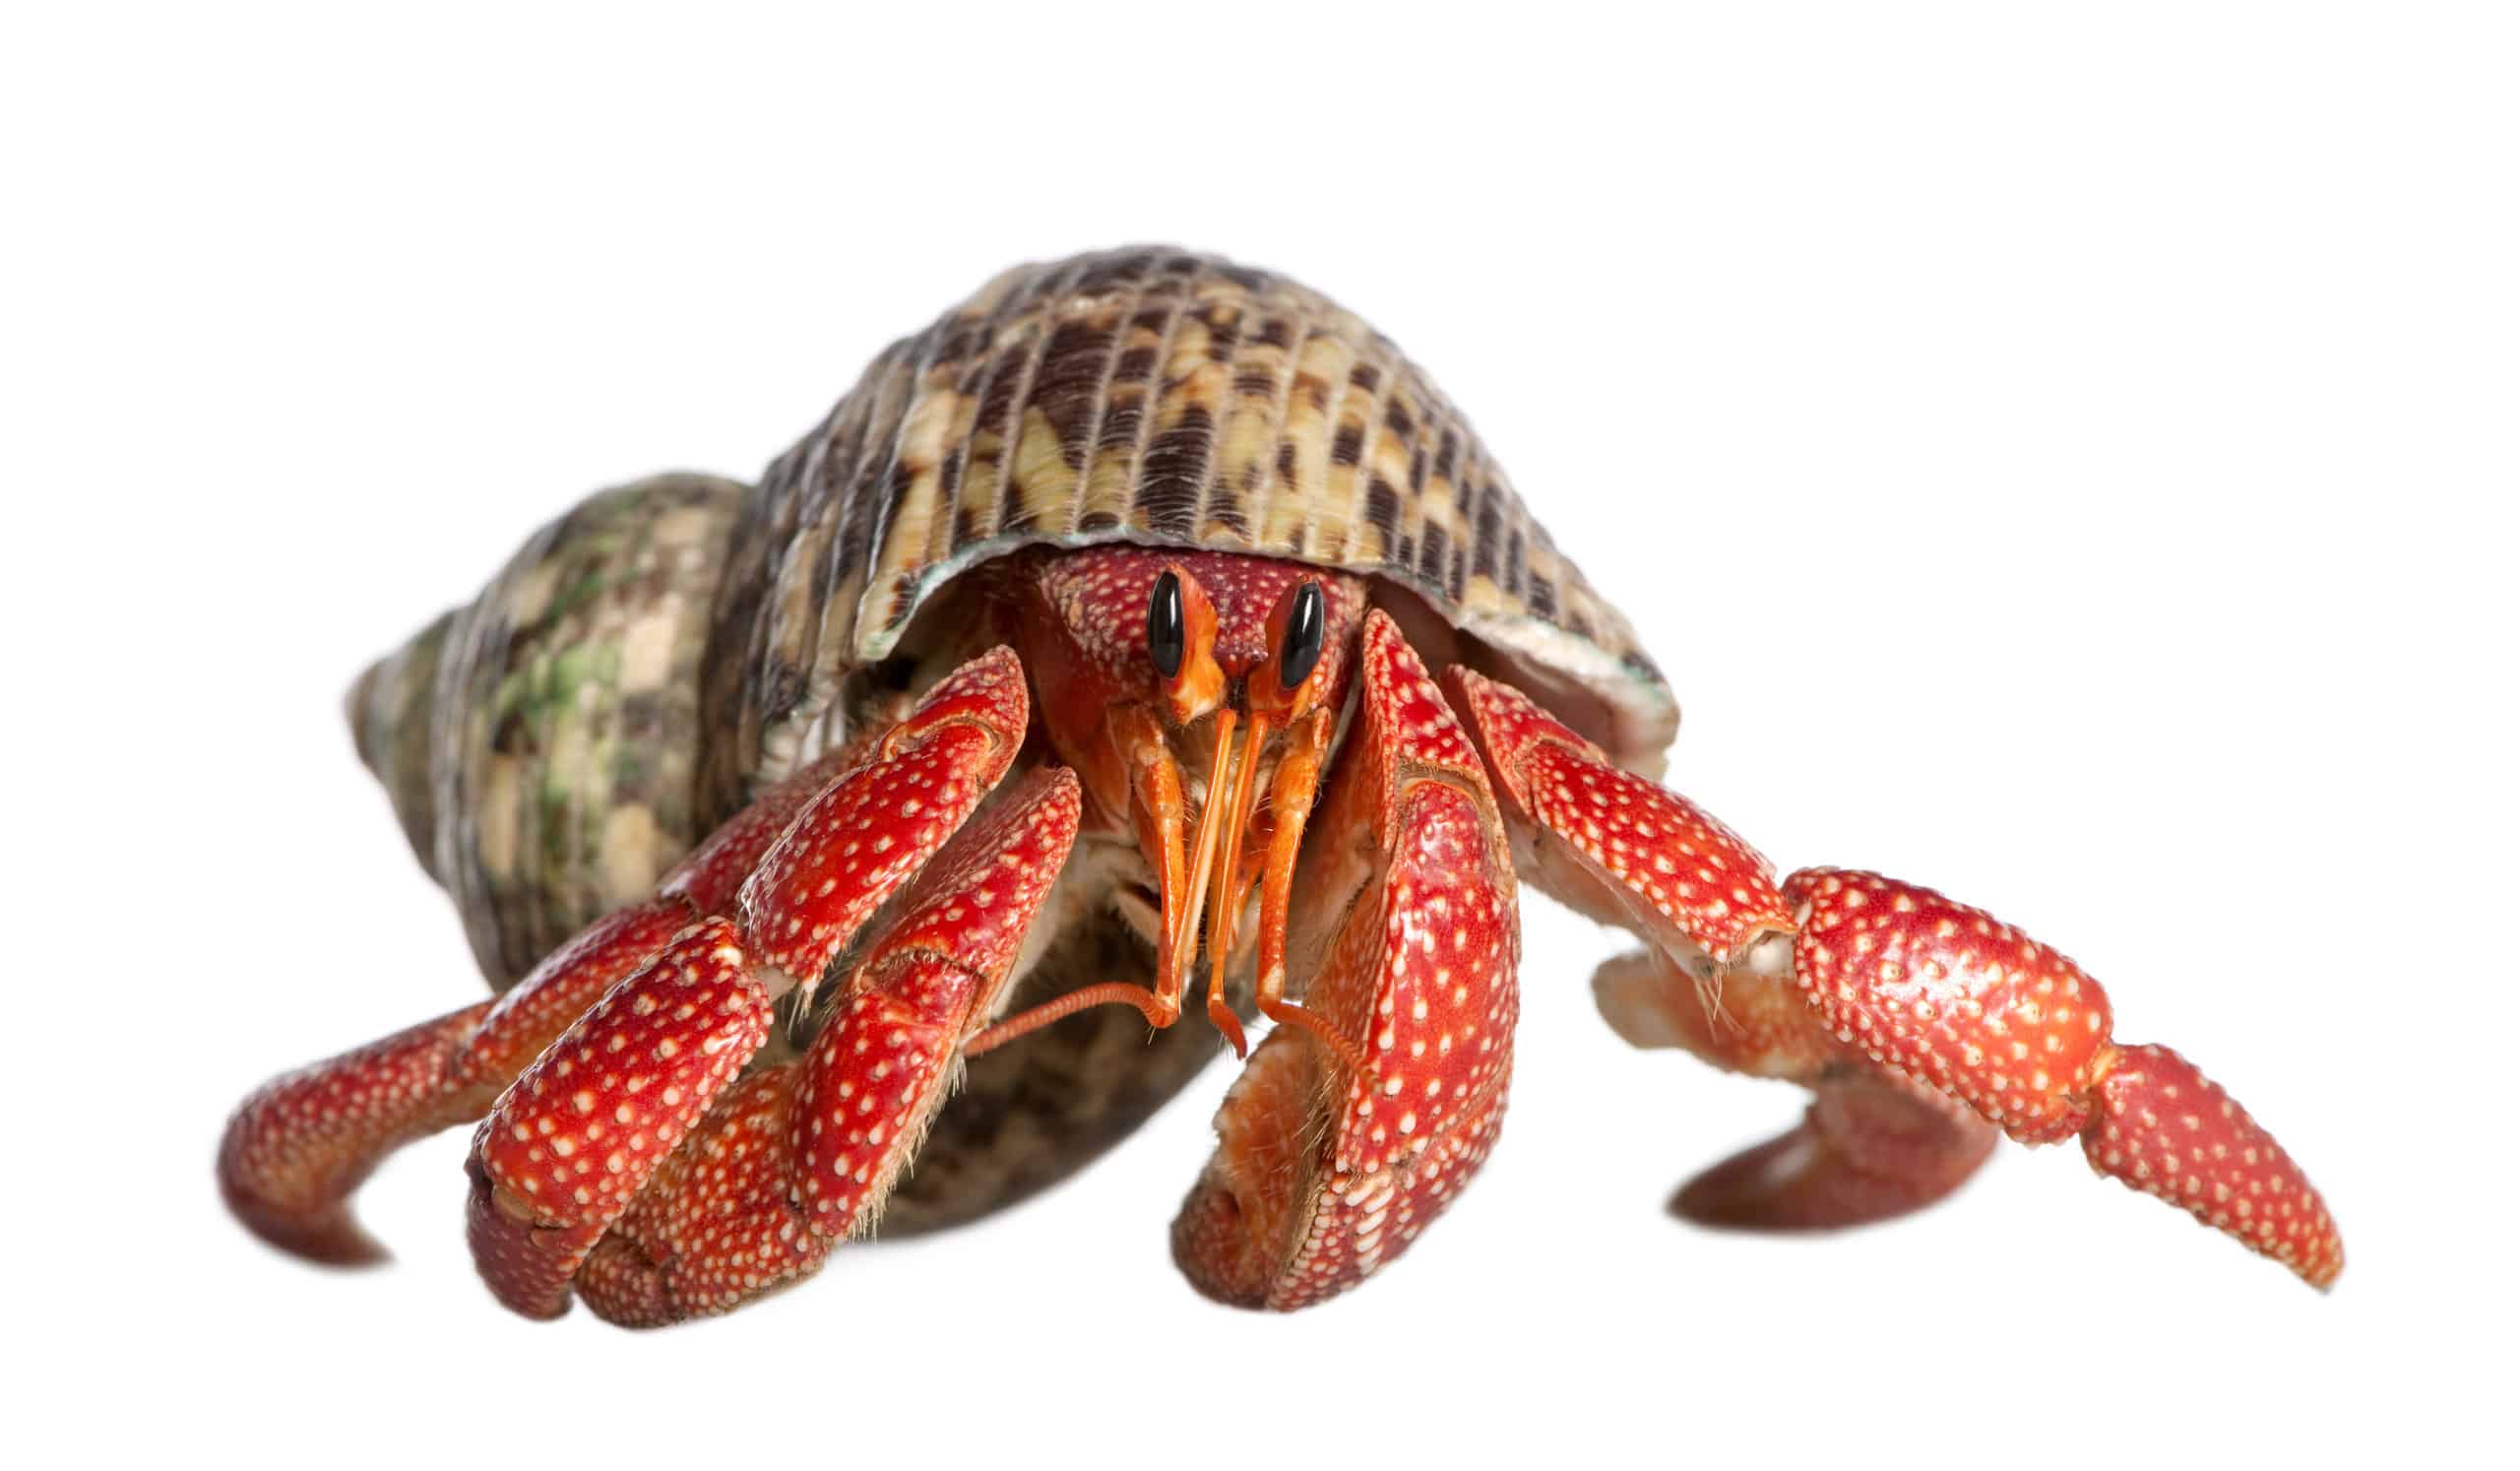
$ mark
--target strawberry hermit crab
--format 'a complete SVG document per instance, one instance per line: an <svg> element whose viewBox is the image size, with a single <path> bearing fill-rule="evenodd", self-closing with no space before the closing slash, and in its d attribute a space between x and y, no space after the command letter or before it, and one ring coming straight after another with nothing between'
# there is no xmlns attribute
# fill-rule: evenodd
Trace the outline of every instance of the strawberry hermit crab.
<svg viewBox="0 0 2520 1471"><path fill-rule="evenodd" d="M1220 1049L1270 1023L1218 1115L1219 1147L1173 1224L1174 1256L1197 1288L1227 1302L1292 1310L1347 1290L1397 1257L1460 1193L1497 1139L1512 1068L1523 885L1643 939L1595 978L1599 1005L1622 1036L1814 1090L1796 1130L1698 1176L1675 1205L1703 1222L1782 1229L1852 1225L1911 1211L1954 1189L2005 1132L2029 1144L2079 1138L2094 1168L2179 1206L2324 1288L2343 1256L2324 1203L2276 1142L2175 1052L2114 1041L2110 1000L2067 958L1966 904L1880 874L1817 867L1785 877L1726 826L1650 778L1677 723L1668 687L1421 372L1354 316L1285 279L1171 250L1131 249L1009 271L924 332L895 345L758 486L672 476L599 494L536 537L482 593L365 674L350 702L357 737L422 861L456 899L498 995L269 1083L235 1113L218 1159L226 1200L268 1242L323 1261L372 1257L348 1197L384 1154L421 1133L471 1121L469 1242L492 1292L521 1313L557 1315L574 1295L626 1325L719 1312L806 1275L851 1236L966 1221L1065 1176L1137 1124Z"/></svg>

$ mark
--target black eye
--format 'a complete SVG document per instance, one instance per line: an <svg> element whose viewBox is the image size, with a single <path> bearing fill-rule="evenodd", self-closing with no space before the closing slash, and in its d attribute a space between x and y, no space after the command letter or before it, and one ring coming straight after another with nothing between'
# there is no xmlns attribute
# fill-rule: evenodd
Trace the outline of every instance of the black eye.
<svg viewBox="0 0 2520 1471"><path fill-rule="evenodd" d="M1299 586L1286 627L1280 658L1282 687L1290 691L1298 687L1315 668L1322 652L1325 634L1325 612L1323 596L1317 583L1308 581Z"/></svg>
<svg viewBox="0 0 2520 1471"><path fill-rule="evenodd" d="M1148 640L1151 657L1160 675L1166 680L1178 677L1186 653L1186 632L1184 608L1179 578L1168 568L1158 578L1148 609Z"/></svg>

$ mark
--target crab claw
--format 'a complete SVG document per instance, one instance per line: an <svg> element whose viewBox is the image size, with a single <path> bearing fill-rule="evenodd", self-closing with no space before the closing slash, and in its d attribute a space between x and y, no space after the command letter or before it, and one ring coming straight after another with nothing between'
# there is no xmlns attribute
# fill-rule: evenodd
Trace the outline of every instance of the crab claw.
<svg viewBox="0 0 2520 1471"><path fill-rule="evenodd" d="M586 1011L700 917L731 912L741 885L805 803L862 761L887 733L880 730L827 753L727 819L665 876L656 897L600 918L548 956L508 992L270 1081L241 1104L222 1136L217 1174L230 1211L257 1236L286 1251L327 1264L353 1265L383 1260L385 1250L357 1226L348 1204L357 1187L394 1149L444 1128L478 1120L512 1080ZM1001 680L1004 670L983 659L980 668Z"/></svg>
<svg viewBox="0 0 2520 1471"><path fill-rule="evenodd" d="M640 972L614 989L517 1079L476 1133L468 1167L473 1183L468 1211L468 1238L481 1275L502 1303L526 1316L552 1317L566 1310L570 1282L588 1252L647 1183L649 1177L768 1037L772 1001L730 921L713 917L680 933Z"/></svg>
<svg viewBox="0 0 2520 1471"><path fill-rule="evenodd" d="M1923 887L1865 872L1820 868L1794 873L1783 888L1800 915L1794 959L1796 981L1839 1037L1876 1060L1964 1103L2023 1143L2052 1142L2080 1135L2096 1170L2180 1206L2324 1290L2343 1268L2342 1243L2322 1198L2280 1145L2183 1058L2160 1046L2122 1047L2111 1040L2111 1008L2101 987L2065 956L1978 910Z"/></svg>
<svg viewBox="0 0 2520 1471"><path fill-rule="evenodd" d="M928 861L1007 773L1024 738L1030 714L1024 672L1013 652L1002 646L966 663L932 687L879 744L872 757L805 804L744 881L739 900L746 930L762 963L810 988L877 909Z"/></svg>
<svg viewBox="0 0 2520 1471"><path fill-rule="evenodd" d="M857 763L797 803L793 783L774 797L788 816L739 817L666 880L667 904L732 895L741 923L714 915L673 936L641 971L611 989L503 1093L475 1135L467 1234L481 1274L504 1304L531 1317L565 1311L573 1277L681 1138L698 1125L768 1035L772 1003L797 986L811 989L876 911L957 831L1013 763L1029 712L1021 668L1004 648L968 663L939 683ZM738 883L737 863L759 852Z"/></svg>
<svg viewBox="0 0 2520 1471"><path fill-rule="evenodd" d="M1312 902L1292 949L1313 976L1303 1004L1368 1060L1361 1070L1307 1032L1282 1025L1255 1052L1217 1116L1219 1147L1172 1227L1175 1260L1200 1291L1232 1305L1293 1310L1348 1290L1399 1255L1482 1164L1502 1121L1518 1004L1519 946L1514 879L1504 832L1476 755L1422 666L1387 616L1376 610L1364 622L1358 741L1339 765L1302 886Z"/></svg>
<svg viewBox="0 0 2520 1471"><path fill-rule="evenodd" d="M1025 940L1077 834L1081 797L1072 772L1039 773L964 829L922 873L847 987L804 1059L755 1073L728 1091L587 1260L576 1285L598 1316L624 1326L653 1326L724 1311L812 1272L837 1243L868 1229L944 1099L964 1041L997 1006Z"/></svg>

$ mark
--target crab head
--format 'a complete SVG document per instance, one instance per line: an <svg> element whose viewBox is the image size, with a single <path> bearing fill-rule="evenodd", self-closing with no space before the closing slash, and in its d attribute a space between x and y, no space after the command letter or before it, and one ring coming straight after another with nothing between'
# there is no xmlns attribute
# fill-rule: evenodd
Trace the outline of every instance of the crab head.
<svg viewBox="0 0 2520 1471"><path fill-rule="evenodd" d="M1146 866L1142 889L1121 895L1121 908L1157 949L1156 1022L1169 1021L1204 950L1211 967L1208 1013L1241 1052L1240 1026L1222 998L1227 968L1256 941L1261 967L1284 967L1285 906L1264 900L1257 926L1246 915L1255 880L1275 888L1291 877L1294 845L1317 791L1354 676L1354 652L1367 604L1361 579L1317 566L1244 555L1108 545L1028 559L1015 576L1009 631L1035 673L1042 728L1060 759L1079 773L1097 825L1133 838Z"/></svg>

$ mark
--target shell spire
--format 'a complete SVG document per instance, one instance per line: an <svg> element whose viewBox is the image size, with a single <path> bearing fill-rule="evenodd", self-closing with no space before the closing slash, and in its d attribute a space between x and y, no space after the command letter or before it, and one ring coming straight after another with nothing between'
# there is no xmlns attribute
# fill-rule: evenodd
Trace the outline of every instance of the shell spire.
<svg viewBox="0 0 2520 1471"><path fill-rule="evenodd" d="M361 674L346 699L359 756L385 787L413 854L457 902L483 973L503 987L591 921L637 898L723 814L697 806L694 783L705 736L699 718L700 672L728 535L746 488L732 480L669 474L598 492L536 534L474 601L447 612Z"/></svg>

